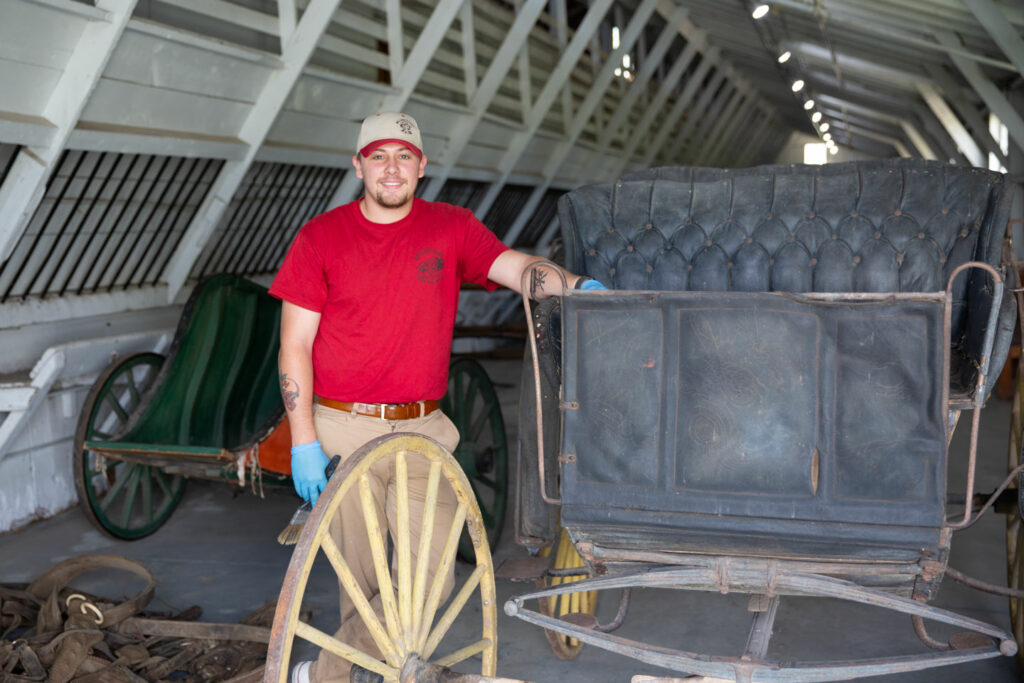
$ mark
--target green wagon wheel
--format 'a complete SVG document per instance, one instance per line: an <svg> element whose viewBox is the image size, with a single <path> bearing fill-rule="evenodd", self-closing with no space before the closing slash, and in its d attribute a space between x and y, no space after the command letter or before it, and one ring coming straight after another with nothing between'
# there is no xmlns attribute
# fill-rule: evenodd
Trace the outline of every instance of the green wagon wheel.
<svg viewBox="0 0 1024 683"><path fill-rule="evenodd" d="M1024 523L1021 518L1020 505L1016 505L1007 515L1006 544L1009 588L1024 589ZM1024 444L1024 363L1020 363L1015 378L1015 388L1012 400L1008 455L1008 466L1010 471L1020 464L1022 442ZM1024 648L1024 600L1010 598L1009 602L1012 631L1018 644ZM1018 650L1017 658L1019 666L1024 667L1024 655ZM1018 481L1018 501L1021 494Z"/></svg>
<svg viewBox="0 0 1024 683"><path fill-rule="evenodd" d="M106 458L86 448L85 441L109 439L124 426L139 405L145 392L153 383L164 361L164 357L154 353L138 353L126 357L109 366L94 383L83 405L74 440L74 477L80 504L88 519L103 532L115 538L127 540L137 539L152 533L167 520L181 498L186 479L180 475L168 475L156 467Z"/></svg>
<svg viewBox="0 0 1024 683"><path fill-rule="evenodd" d="M481 510L490 547L496 547L503 526L508 492L508 466L506 434L500 407L493 385L483 367L475 360L468 358L458 358L450 365L448 392L441 401L441 408L459 430L460 442L454 454L468 478ZM462 559L473 558L474 552L469 537L464 534L459 545L459 554Z"/></svg>

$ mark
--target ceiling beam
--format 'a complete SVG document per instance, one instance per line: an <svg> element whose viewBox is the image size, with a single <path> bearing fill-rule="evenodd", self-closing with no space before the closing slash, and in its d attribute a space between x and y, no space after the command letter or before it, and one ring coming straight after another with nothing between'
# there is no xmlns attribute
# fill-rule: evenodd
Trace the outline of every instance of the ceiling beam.
<svg viewBox="0 0 1024 683"><path fill-rule="evenodd" d="M670 95L692 60L692 55L688 53L691 46L697 51L705 50L700 62L681 93L677 96L672 108L662 121L648 149L650 157L646 158L643 165L648 166L653 155L649 150L660 148L703 82L710 68L718 62L718 48L708 48L701 35L692 36L687 48L673 66L658 92L631 133L614 168L608 177L615 178L620 176L628 165L642 140L650 135L655 118L663 109Z"/></svg>
<svg viewBox="0 0 1024 683"><path fill-rule="evenodd" d="M842 53L836 53L836 60L845 75L858 74L893 85L905 90L913 90L918 83L929 80L926 75L888 66L875 61L852 56ZM830 52L824 47L804 41L784 42L785 47L794 52L801 61L805 60L819 64L832 65Z"/></svg>
<svg viewBox="0 0 1024 683"><path fill-rule="evenodd" d="M708 165L708 160L722 133L733 121L741 104L747 96L748 88L743 84L738 84L734 92L722 109L720 114L714 115L711 120L711 124L706 135L698 141L699 147L695 147L695 165Z"/></svg>
<svg viewBox="0 0 1024 683"><path fill-rule="evenodd" d="M975 141L935 87L925 83L918 83L918 90L927 105L962 153L974 167L987 168L987 158Z"/></svg>
<svg viewBox="0 0 1024 683"><path fill-rule="evenodd" d="M405 106L459 11L463 0L440 0L416 40L396 77L392 77L392 84L395 90L381 98L375 111L402 111ZM346 173L341 183L328 203L332 207L347 203L356 197L362 187L362 181L353 173Z"/></svg>
<svg viewBox="0 0 1024 683"><path fill-rule="evenodd" d="M491 62L483 79L469 101L469 105L472 115L469 121L457 118L453 121L439 172L433 174L424 196L427 201L434 201L450 176L459 158L486 112L499 88L506 77L516 56L528 38L530 33L546 3L546 0L527 0L519 10L514 21Z"/></svg>
<svg viewBox="0 0 1024 683"><path fill-rule="evenodd" d="M605 148L617 137L642 93L646 92L647 84L658 67L662 65L666 53L678 34L680 26L686 19L689 10L681 7L668 19L623 99L619 102L608 123L598 138L598 147ZM686 45L680 58L685 59L684 70L697 53L697 45L691 42Z"/></svg>
<svg viewBox="0 0 1024 683"><path fill-rule="evenodd" d="M978 94L988 107L1003 123L1007 128L1010 137L1018 148L1024 152L1024 119L997 86L984 75L977 64L961 56L952 55L952 60L971 86ZM951 32L936 31L936 38L944 45L955 46L957 42L956 36Z"/></svg>
<svg viewBox="0 0 1024 683"><path fill-rule="evenodd" d="M601 21L612 4L612 0L596 0L590 6L585 16L538 97L525 121L525 129L513 135L507 149L498 164L499 177L488 187L488 191L474 211L480 217L485 216L490 207L497 198L522 155L535 136L544 118L568 79L587 46L588 41L595 35Z"/></svg>
<svg viewBox="0 0 1024 683"><path fill-rule="evenodd" d="M901 120L901 127L903 131L917 150L920 157L931 160L936 160L938 157L926 140L912 123L906 120Z"/></svg>
<svg viewBox="0 0 1024 683"><path fill-rule="evenodd" d="M68 140L105 69L135 8L136 0L98 0L95 7L103 13L86 23L73 48L63 71L43 107L42 118L54 126L53 134L46 145L25 146L20 149L0 189L0 264L7 260L30 221L45 193L47 183L57 166Z"/></svg>
<svg viewBox="0 0 1024 683"><path fill-rule="evenodd" d="M269 76L238 133L238 137L248 145L243 159L226 161L197 211L165 269L162 278L168 285L168 302L173 302L186 281L195 262L202 252L250 167L266 136L331 19L341 0L310 0L282 54L282 66Z"/></svg>
<svg viewBox="0 0 1024 683"><path fill-rule="evenodd" d="M1009 18L997 4L991 0L962 0L995 42L1015 66L1018 73L1024 75L1024 41L1010 22Z"/></svg>
<svg viewBox="0 0 1024 683"><path fill-rule="evenodd" d="M717 102L719 97L731 89L726 77L731 77L735 74L731 68L724 65L716 69L716 72L692 108L688 110L686 120L681 129L673 134L675 139L671 145L666 147L649 147L646 152L643 166L650 166L656 156L660 155L664 162L670 164L682 161L681 152L688 143L695 128L706 120L704 114L713 102Z"/></svg>
<svg viewBox="0 0 1024 683"><path fill-rule="evenodd" d="M508 244L514 244L520 234L533 214L556 175L561 169L586 125L603 99L615 76L615 71L622 68L623 56L630 53L654 11L659 0L642 0L622 32L619 46L611 53L592 83L590 89L571 123L567 136L558 142L542 170L543 177L541 182L536 185L503 239Z"/></svg>
<svg viewBox="0 0 1024 683"><path fill-rule="evenodd" d="M973 101L967 101L967 95L976 96L973 91L967 91L956 84L943 68L933 67L928 69L933 81L945 95L972 134L972 137L982 145L987 153L995 155L1003 166L1009 168L1010 163L1008 158L990 132L987 122L983 120L981 114Z"/></svg>
<svg viewBox="0 0 1024 683"><path fill-rule="evenodd" d="M832 4L829 8L828 21L849 30L860 31L930 50L944 52L951 56L955 55L972 61L1010 71L1017 71L1011 63L977 54L956 44L946 44L942 41L937 42L922 38L902 30L889 28L878 24L878 15L851 13L848 7L842 7ZM814 5L806 4L800 0L773 0L776 5L809 14L815 12Z"/></svg>

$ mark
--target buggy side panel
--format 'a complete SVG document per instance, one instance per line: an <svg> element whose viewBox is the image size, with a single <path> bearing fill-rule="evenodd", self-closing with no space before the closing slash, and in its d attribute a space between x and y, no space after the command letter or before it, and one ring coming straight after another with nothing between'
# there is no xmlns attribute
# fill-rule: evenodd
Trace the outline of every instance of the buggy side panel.
<svg viewBox="0 0 1024 683"><path fill-rule="evenodd" d="M944 508L947 421L943 408L943 378L947 377L941 296L866 301L818 300L772 293L632 292L592 296L568 295L563 300L562 521L575 539L603 547L799 559L909 562L938 557Z"/></svg>

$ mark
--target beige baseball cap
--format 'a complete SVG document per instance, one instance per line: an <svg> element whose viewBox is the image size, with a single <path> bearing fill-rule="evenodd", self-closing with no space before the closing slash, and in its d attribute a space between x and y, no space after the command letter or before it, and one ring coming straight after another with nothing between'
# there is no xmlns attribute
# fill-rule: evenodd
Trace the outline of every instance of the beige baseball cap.
<svg viewBox="0 0 1024 683"><path fill-rule="evenodd" d="M360 154L365 157L384 144L395 143L404 145L418 157L423 158L422 141L419 128L415 120L407 114L395 112L381 112L367 117L363 120L357 143L357 148Z"/></svg>

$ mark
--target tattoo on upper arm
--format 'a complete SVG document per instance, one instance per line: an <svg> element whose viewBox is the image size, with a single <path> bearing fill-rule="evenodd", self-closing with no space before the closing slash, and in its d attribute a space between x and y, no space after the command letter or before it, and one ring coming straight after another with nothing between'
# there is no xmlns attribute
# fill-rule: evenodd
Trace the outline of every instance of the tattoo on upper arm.
<svg viewBox="0 0 1024 683"><path fill-rule="evenodd" d="M288 377L285 373L279 373L280 381L281 393L287 410L291 411L295 410L297 404L296 401L300 393L299 387L296 381Z"/></svg>
<svg viewBox="0 0 1024 683"><path fill-rule="evenodd" d="M531 278L530 293L534 294L544 289L546 274L541 268L534 268L532 271Z"/></svg>

